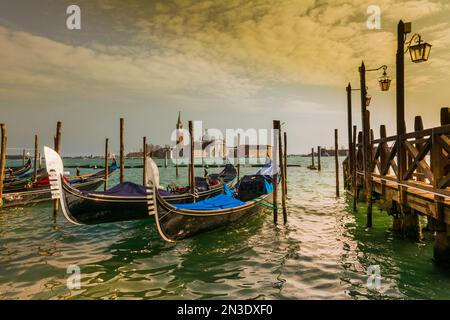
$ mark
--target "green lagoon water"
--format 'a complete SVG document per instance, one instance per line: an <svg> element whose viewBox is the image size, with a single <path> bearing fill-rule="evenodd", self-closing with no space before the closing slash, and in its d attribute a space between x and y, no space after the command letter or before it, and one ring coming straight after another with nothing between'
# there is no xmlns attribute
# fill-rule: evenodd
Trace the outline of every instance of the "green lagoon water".
<svg viewBox="0 0 450 320"><path fill-rule="evenodd" d="M350 211L351 198L343 194L339 199L335 197L334 158L323 158L323 170L319 172L306 169L310 159L293 157L289 161L303 166L288 168L288 225L273 225L271 211L249 223L214 231L172 244L164 242L158 235L154 221L148 220L89 226L70 225L60 213L56 225L52 221L52 206L48 203L22 208L5 209L0 215L0 299L450 299L450 272L437 267L432 260L432 234L426 233L424 241L420 243L394 238L390 230L391 218L384 212L374 211L374 227L367 231L365 227L365 210L361 203L357 214ZM81 289L69 290L66 284L68 276L67 267L75 264L81 268ZM381 287L377 290L367 288L367 269L372 265L380 265ZM175 179L174 168L160 169L162 183L167 184ZM129 181L141 182L142 169L128 169L125 174ZM86 160L69 160L66 164L85 164L94 162ZM179 183L186 181L186 169L180 169ZM110 187L118 181L118 172L110 179ZM256 168L242 167L242 173L255 172ZM126 164L139 164L137 160ZM221 169L209 169L215 173Z"/></svg>

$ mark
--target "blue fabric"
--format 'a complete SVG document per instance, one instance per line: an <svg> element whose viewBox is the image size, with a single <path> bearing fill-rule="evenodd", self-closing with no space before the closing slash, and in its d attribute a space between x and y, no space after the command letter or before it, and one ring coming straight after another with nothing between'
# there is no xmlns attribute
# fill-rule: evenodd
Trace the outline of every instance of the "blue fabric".
<svg viewBox="0 0 450 320"><path fill-rule="evenodd" d="M258 170L256 174L258 175L271 176L278 173L279 168L277 166L276 169L273 165L273 164L269 157L268 159L264 165L262 166L260 170Z"/></svg>
<svg viewBox="0 0 450 320"><path fill-rule="evenodd" d="M269 180L264 180L265 192L267 194L269 194L273 192L273 184L268 181Z"/></svg>
<svg viewBox="0 0 450 320"><path fill-rule="evenodd" d="M245 204L245 202L239 200L231 197L230 195L221 194L220 195L201 201L195 203L183 204L177 204L176 207L177 209L200 210L200 211L209 210L217 210L237 207Z"/></svg>
<svg viewBox="0 0 450 320"><path fill-rule="evenodd" d="M235 191L230 188L227 184L224 184L224 191L225 195L226 195L231 197L235 195Z"/></svg>

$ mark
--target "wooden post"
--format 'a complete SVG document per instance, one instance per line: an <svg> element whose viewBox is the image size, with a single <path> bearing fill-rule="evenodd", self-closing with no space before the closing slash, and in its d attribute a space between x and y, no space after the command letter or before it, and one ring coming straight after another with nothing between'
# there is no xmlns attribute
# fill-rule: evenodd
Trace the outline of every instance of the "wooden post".
<svg viewBox="0 0 450 320"><path fill-rule="evenodd" d="M33 182L35 182L37 181L38 163L38 135L35 135L34 148L34 153L33 176Z"/></svg>
<svg viewBox="0 0 450 320"><path fill-rule="evenodd" d="M312 162L311 167L313 169L315 168L314 157L314 148L312 148L311 151Z"/></svg>
<svg viewBox="0 0 450 320"><path fill-rule="evenodd" d="M55 146L55 150L59 155L60 153L61 133L61 129L62 125L61 121L58 121L57 124L56 135L54 138ZM53 214L54 222L56 222L58 211L58 199L54 199L53 202Z"/></svg>
<svg viewBox="0 0 450 320"><path fill-rule="evenodd" d="M397 153L398 181L402 183L402 181L407 169L407 163L406 150L402 144L402 136L406 133L405 116L405 109L404 105L405 101L404 92L404 50L406 30L404 22L400 20L398 24L397 33L396 71L396 122L397 144ZM404 186L399 186L399 196L398 194L401 216L404 216L404 211L406 199L406 190Z"/></svg>
<svg viewBox="0 0 450 320"><path fill-rule="evenodd" d="M385 150L388 148L384 148L385 144L384 142L383 142L379 144L382 144L380 155L380 165L383 171L388 165L387 158L387 156ZM380 138L382 138L382 139L387 137L386 126L384 125L380 125ZM386 182L385 180L381 180L381 196L385 198L386 192Z"/></svg>
<svg viewBox="0 0 450 320"><path fill-rule="evenodd" d="M58 153L60 153L61 133L61 129L62 125L61 121L58 121L57 123L57 127L55 139L55 151Z"/></svg>
<svg viewBox="0 0 450 320"><path fill-rule="evenodd" d="M449 266L450 264L450 229L444 220L444 207L443 202L446 199L440 196L435 196L435 207L437 214L437 218L434 222L434 226L435 236L433 249L434 259L437 263ZM432 145L430 154L431 164L431 168L434 177L433 182L433 186L434 190L439 191L440 187L439 185L446 173L446 165L448 161L442 151L442 146L438 143L439 135L433 132L432 133ZM450 113L448 108L441 108L441 126L450 124Z"/></svg>
<svg viewBox="0 0 450 320"><path fill-rule="evenodd" d="M274 174L272 175L273 191L273 210L274 224L277 224L277 214L278 182L278 178L277 171L276 169L278 165L277 156L277 148L279 148L279 142L278 136L280 133L280 122L275 120L273 122L273 147L272 151L273 163L275 170Z"/></svg>
<svg viewBox="0 0 450 320"><path fill-rule="evenodd" d="M373 150L370 138L370 131L366 133L366 162L365 169L366 167L365 175L366 191L367 213L367 226L368 228L372 227L372 166ZM367 109L366 111L365 118L366 126L366 130L370 130L370 113Z"/></svg>
<svg viewBox="0 0 450 320"><path fill-rule="evenodd" d="M321 147L319 146L317 147L318 157L318 171L321 171Z"/></svg>
<svg viewBox="0 0 450 320"><path fill-rule="evenodd" d="M168 164L168 149L165 149L165 158L164 167L167 168Z"/></svg>
<svg viewBox="0 0 450 320"><path fill-rule="evenodd" d="M0 211L2 210L3 204L3 181L5 177L6 161L6 125L2 123L1 125L0 123L1 133L1 139L0 160Z"/></svg>
<svg viewBox="0 0 450 320"><path fill-rule="evenodd" d="M179 151L178 146L178 142L177 145L175 149L176 153L175 151L175 164L176 178L178 178L179 174L178 159Z"/></svg>
<svg viewBox="0 0 450 320"><path fill-rule="evenodd" d="M286 197L287 195L287 134L288 133L284 132L284 145L283 143L284 149L284 153L283 151L284 157L284 190Z"/></svg>
<svg viewBox="0 0 450 320"><path fill-rule="evenodd" d="M104 165L105 169L104 184L104 191L106 192L108 188L108 184L109 168L109 160L108 162L109 156L109 140L107 137L105 140L105 154L104 159L105 163Z"/></svg>
<svg viewBox="0 0 450 320"><path fill-rule="evenodd" d="M351 171L353 167L354 158L353 160L352 142L352 104L351 93L352 89L350 83L349 82L347 88L346 86L347 98L347 120L348 138L349 158L349 167Z"/></svg>
<svg viewBox="0 0 450 320"><path fill-rule="evenodd" d="M357 127L355 124L353 127L353 141L351 149L353 160L351 169L352 171L352 177L353 197L353 211L357 211L358 188L357 186L356 167L356 155L357 131Z"/></svg>
<svg viewBox="0 0 450 320"><path fill-rule="evenodd" d="M190 184L189 182L190 187L190 191L193 196L193 202L196 202L195 196L195 161L194 146L195 142L194 141L193 122L189 120L189 125L190 145L190 159L189 172Z"/></svg>
<svg viewBox="0 0 450 320"><path fill-rule="evenodd" d="M367 159L366 161L367 146L369 138L368 137L370 129L366 127L367 123L365 119L366 109L366 99L367 95L366 84L365 69L365 65L363 61L359 69L360 76L361 110L362 136L362 155L363 161L362 165L364 174L364 178L363 180L365 185L366 181L367 181L366 176L366 169Z"/></svg>
<svg viewBox="0 0 450 320"><path fill-rule="evenodd" d="M240 177L240 134L238 134L237 139L236 155L237 159L237 181L239 181Z"/></svg>
<svg viewBox="0 0 450 320"><path fill-rule="evenodd" d="M146 182L147 170L147 143L145 135L143 138L143 185L146 186L147 180Z"/></svg>
<svg viewBox="0 0 450 320"><path fill-rule="evenodd" d="M222 142L222 159L225 160L226 160L226 139L224 138Z"/></svg>
<svg viewBox="0 0 450 320"><path fill-rule="evenodd" d="M124 183L124 162L125 158L124 151L124 118L120 118L120 183Z"/></svg>
<svg viewBox="0 0 450 320"><path fill-rule="evenodd" d="M283 221L285 225L287 222L286 198L285 187L284 162L283 149L282 142L281 129L281 125L279 120L275 120L277 121L277 127L279 128L278 137L278 143L279 147L278 150L279 164L281 176L281 194L283 217Z"/></svg>
<svg viewBox="0 0 450 320"><path fill-rule="evenodd" d="M422 118L421 116L416 116L414 122L414 131L423 131L424 129ZM416 170L417 176L416 175L417 181L424 181L425 179L422 169L418 166ZM427 215L427 221L426 230L429 231L433 231L433 222L431 217ZM423 143L416 143L415 145L419 153L420 153L423 147Z"/></svg>
<svg viewBox="0 0 450 320"><path fill-rule="evenodd" d="M335 142L335 163L336 181L336 197L339 197L339 162L338 155L339 157L338 150L338 129L336 129L334 130Z"/></svg>
<svg viewBox="0 0 450 320"><path fill-rule="evenodd" d="M258 142L257 147L257 156L256 154L257 160L258 165L260 162L259 158L260 160L260 146Z"/></svg>

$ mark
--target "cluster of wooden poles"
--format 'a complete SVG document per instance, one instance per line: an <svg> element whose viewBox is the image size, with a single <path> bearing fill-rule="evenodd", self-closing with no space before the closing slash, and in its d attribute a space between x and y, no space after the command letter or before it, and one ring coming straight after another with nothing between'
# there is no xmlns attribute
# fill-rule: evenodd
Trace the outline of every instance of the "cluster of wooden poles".
<svg viewBox="0 0 450 320"><path fill-rule="evenodd" d="M334 139L335 143L334 152L335 163L336 189L336 197L340 197L339 178L339 160L338 139L338 129L334 129ZM309 168L307 169L321 171L322 168L321 163L321 156L322 150L321 146L317 147L318 167L315 166L314 148L311 148L311 165L307 167Z"/></svg>
<svg viewBox="0 0 450 320"><path fill-rule="evenodd" d="M273 120L274 138L274 150L279 152L273 156L278 158L280 170L281 186L281 200L284 224L287 222L286 200L287 196L287 135L284 131L284 141L282 141L281 130L281 125L279 120ZM1 124L0 176L0 199L2 199L3 191L3 182L5 177L6 159L6 146L7 140L5 124ZM124 134L124 119L120 117L120 136L119 149L120 165L119 169L120 175L120 183L125 183L125 157ZM188 179L190 190L195 190L195 178L194 139L190 139L190 162L188 168ZM273 211L274 223L277 223L278 209L278 180L276 172L272 177L274 189ZM108 162L110 157L109 148L109 138L105 138L105 152L104 156L105 160L104 169L105 169L104 184L104 191L108 189L108 173L109 166ZM61 142L62 122L58 120L54 140L54 149L59 155L61 150ZM147 143L147 139L144 135L143 140L143 185L146 183L145 179L147 168L146 162L148 153ZM39 155L38 152L38 135L35 135L34 158L34 174L33 181L36 182ZM58 202L55 198L53 201L53 217L55 221L58 213ZM240 177L240 160L238 151L237 177L238 181ZM189 134L193 138L193 122L189 120ZM177 177L179 173L178 163L176 160L175 167ZM167 167L167 151L165 154L165 167ZM237 149L239 152L239 141L240 137L238 134L238 145ZM0 201L0 211L2 207L2 203Z"/></svg>

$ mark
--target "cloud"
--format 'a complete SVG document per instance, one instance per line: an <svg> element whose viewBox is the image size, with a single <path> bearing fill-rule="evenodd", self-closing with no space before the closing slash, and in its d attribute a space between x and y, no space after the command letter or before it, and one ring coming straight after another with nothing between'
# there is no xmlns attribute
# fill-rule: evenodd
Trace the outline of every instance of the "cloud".
<svg viewBox="0 0 450 320"><path fill-rule="evenodd" d="M106 92L113 95L118 91L123 95L136 95L146 96L176 93L189 95L200 92L204 94L219 97L244 97L254 94L259 88L244 77L239 77L230 72L223 66L216 62L211 62L189 54L177 53L168 53L157 55L140 55L134 56L113 47L105 49L101 52L85 47L68 45L24 32L15 32L0 26L0 42L2 46L0 53L0 68L2 72L0 83L3 88L13 88L29 94L22 96L26 99L32 98L30 92L34 92L39 95L45 92L51 95L102 95Z"/></svg>

